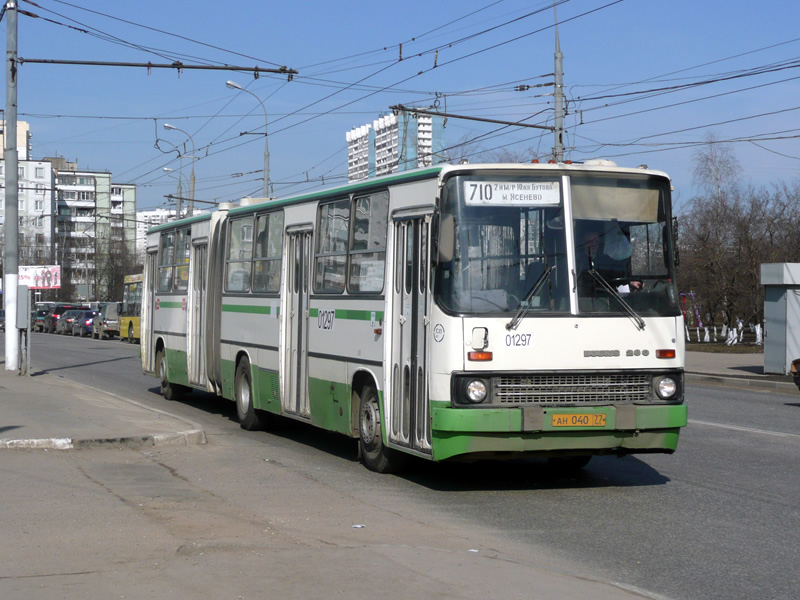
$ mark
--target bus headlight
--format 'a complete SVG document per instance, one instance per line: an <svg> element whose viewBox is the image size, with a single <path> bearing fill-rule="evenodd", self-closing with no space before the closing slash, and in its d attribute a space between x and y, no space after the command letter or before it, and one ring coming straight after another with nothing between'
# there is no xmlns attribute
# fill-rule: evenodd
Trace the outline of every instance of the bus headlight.
<svg viewBox="0 0 800 600"><path fill-rule="evenodd" d="M477 379L475 380L470 380L465 387L465 394L468 402L476 404L482 402L487 398L487 387L484 381Z"/></svg>
<svg viewBox="0 0 800 600"><path fill-rule="evenodd" d="M670 399L675 395L678 389L677 383L671 376L664 376L659 379L656 386L657 395L662 399Z"/></svg>

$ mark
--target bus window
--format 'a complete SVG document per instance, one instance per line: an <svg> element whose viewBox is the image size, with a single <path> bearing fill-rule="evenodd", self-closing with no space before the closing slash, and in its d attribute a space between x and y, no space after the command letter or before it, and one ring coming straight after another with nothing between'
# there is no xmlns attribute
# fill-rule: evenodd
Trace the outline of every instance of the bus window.
<svg viewBox="0 0 800 600"><path fill-rule="evenodd" d="M237 292L248 292L250 288L253 248L253 217L231 220L229 241L226 270L226 291Z"/></svg>
<svg viewBox="0 0 800 600"><path fill-rule="evenodd" d="M345 199L320 206L316 257L315 262L315 291L323 293L343 293L345 286L345 275L348 245L350 201Z"/></svg>
<svg viewBox="0 0 800 600"><path fill-rule="evenodd" d="M283 239L283 229L284 217L283 212L275 212L258 216L256 224L256 245L255 250L253 284L252 291L257 292L266 292L277 293L280 288L280 276Z"/></svg>
<svg viewBox="0 0 800 600"><path fill-rule="evenodd" d="M381 292L383 288L388 215L388 192L383 192L364 198L356 198L354 203L353 220L353 235L350 247L350 266L348 288L351 292Z"/></svg>
<svg viewBox="0 0 800 600"><path fill-rule="evenodd" d="M172 292L172 285L175 243L175 231L161 233L161 245L159 254L158 287L159 292Z"/></svg>
<svg viewBox="0 0 800 600"><path fill-rule="evenodd" d="M177 231L177 240L175 261L176 265L175 270L174 291L186 291L188 288L189 266L191 243L191 232L188 228Z"/></svg>

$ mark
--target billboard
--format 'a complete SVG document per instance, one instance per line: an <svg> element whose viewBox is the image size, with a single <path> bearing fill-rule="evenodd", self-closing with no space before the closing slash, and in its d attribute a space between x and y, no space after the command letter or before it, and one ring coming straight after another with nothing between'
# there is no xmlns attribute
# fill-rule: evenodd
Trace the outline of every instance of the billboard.
<svg viewBox="0 0 800 600"><path fill-rule="evenodd" d="M18 285L27 285L30 290L39 290L60 289L61 285L61 270L60 266L52 265L41 265L37 266L19 266Z"/></svg>

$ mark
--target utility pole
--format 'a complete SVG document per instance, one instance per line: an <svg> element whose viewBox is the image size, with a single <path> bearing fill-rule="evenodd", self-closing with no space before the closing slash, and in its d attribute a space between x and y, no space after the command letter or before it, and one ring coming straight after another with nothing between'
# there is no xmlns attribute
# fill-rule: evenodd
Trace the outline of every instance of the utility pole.
<svg viewBox="0 0 800 600"><path fill-rule="evenodd" d="M553 158L558 163L564 162L564 148L563 144L564 130L564 125L563 121L564 113L563 76L563 55L561 52L557 21L557 8L554 0L554 7L556 23L555 26L555 86L554 95L555 117L554 126L555 124L555 144L553 150Z"/></svg>
<svg viewBox="0 0 800 600"><path fill-rule="evenodd" d="M7 74L4 148L5 172L5 239L3 285L3 296L6 313L5 342L5 370L16 372L19 368L19 333L16 327L17 306L18 268L18 210L19 206L17 132L18 17L16 0L8 0L5 5L7 28Z"/></svg>

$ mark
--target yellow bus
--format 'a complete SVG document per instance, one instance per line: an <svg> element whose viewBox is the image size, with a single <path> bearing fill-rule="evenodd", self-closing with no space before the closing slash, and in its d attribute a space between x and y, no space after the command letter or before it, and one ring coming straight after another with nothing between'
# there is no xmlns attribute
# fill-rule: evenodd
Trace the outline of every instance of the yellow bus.
<svg viewBox="0 0 800 600"><path fill-rule="evenodd" d="M139 342L140 338L140 324L141 304L143 284L143 274L125 275L124 282L122 309L120 315L120 340L126 339L130 343Z"/></svg>

